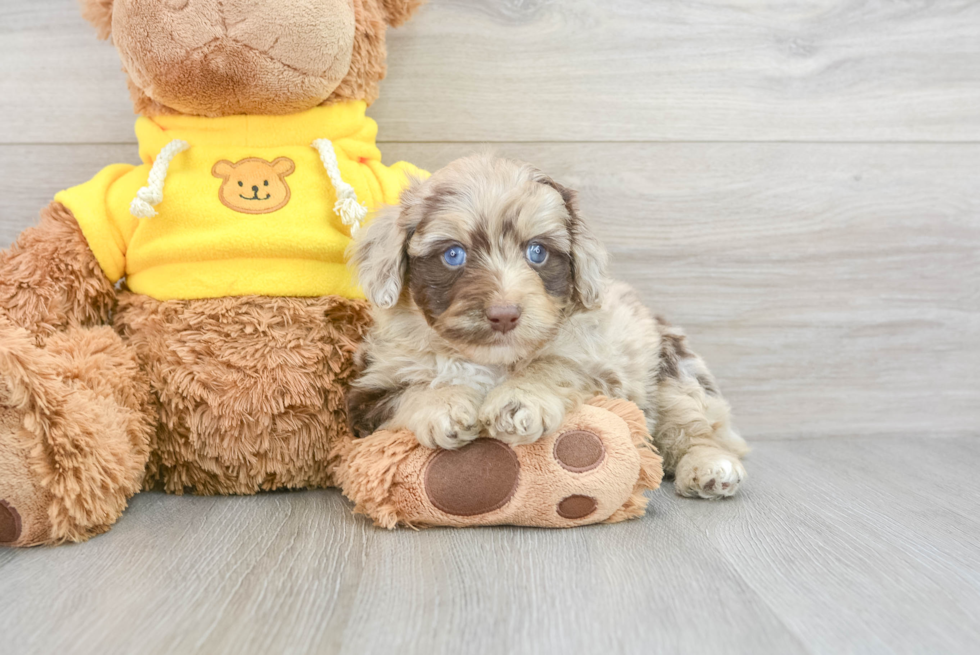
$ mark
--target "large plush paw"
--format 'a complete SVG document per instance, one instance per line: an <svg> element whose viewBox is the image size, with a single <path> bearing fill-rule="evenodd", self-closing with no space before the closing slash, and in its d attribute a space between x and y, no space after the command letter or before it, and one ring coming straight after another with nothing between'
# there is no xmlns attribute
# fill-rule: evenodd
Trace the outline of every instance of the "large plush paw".
<svg viewBox="0 0 980 655"><path fill-rule="evenodd" d="M457 449L479 437L478 408L475 399L458 394L417 408L405 422L405 427L414 433L420 444L428 448Z"/></svg>
<svg viewBox="0 0 980 655"><path fill-rule="evenodd" d="M718 499L734 495L747 474L738 456L717 448L696 447L682 457L675 470L675 491L682 496L709 499Z"/></svg>
<svg viewBox="0 0 980 655"><path fill-rule="evenodd" d="M527 446L512 447L493 439L481 438L456 451L431 451L420 447L409 431L381 432L355 441L342 478L344 493L356 503L355 511L371 516L378 525L391 528L397 525L424 526L521 525L545 527L568 527L641 516L646 503L642 491L658 487L662 474L661 459L646 444L647 436L644 415L630 402L595 399L604 406L586 405L569 415L555 433ZM381 461L389 470L379 475Z"/></svg>
<svg viewBox="0 0 980 655"><path fill-rule="evenodd" d="M491 391L480 409L479 419L492 438L513 445L521 445L533 443L542 437L551 434L560 426L565 414L565 401L557 396L540 396L529 393L517 387L504 385Z"/></svg>

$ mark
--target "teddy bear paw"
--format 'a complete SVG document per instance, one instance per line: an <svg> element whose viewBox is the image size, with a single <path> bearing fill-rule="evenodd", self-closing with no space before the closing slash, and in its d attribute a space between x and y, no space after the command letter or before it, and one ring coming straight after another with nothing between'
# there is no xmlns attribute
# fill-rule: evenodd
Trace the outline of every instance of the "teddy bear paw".
<svg viewBox="0 0 980 655"><path fill-rule="evenodd" d="M515 448L495 439L479 439L458 450L436 452L424 465L418 489L433 509L416 518L419 523L434 525L486 525L505 524L562 527L599 522L608 518L625 503L632 493L639 473L639 459L626 424L607 412L593 407L585 407L558 433L531 444Z"/></svg>
<svg viewBox="0 0 980 655"><path fill-rule="evenodd" d="M6 500L0 499L0 545L11 545L16 543L22 534L22 521L19 512Z"/></svg>
<svg viewBox="0 0 980 655"><path fill-rule="evenodd" d="M28 433L21 429L22 416L10 408L0 407L0 546L29 546L48 541L51 523L47 511L50 504L50 495L41 485L39 476L32 471L27 457L34 442L24 438Z"/></svg>

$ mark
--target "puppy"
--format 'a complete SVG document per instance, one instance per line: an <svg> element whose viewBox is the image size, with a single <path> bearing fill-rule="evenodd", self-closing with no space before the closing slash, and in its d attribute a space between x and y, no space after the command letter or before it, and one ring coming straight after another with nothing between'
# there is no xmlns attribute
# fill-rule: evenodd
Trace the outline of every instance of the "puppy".
<svg viewBox="0 0 980 655"><path fill-rule="evenodd" d="M457 448L483 434L510 444L528 444L557 430L567 412L595 394L627 399L639 405L680 495L713 499L733 495L746 474L740 459L749 449L730 424L730 410L703 361L690 349L682 331L652 316L629 286L606 278L606 253L578 213L575 194L531 166L487 155L459 159L404 193L400 206L382 211L352 245L351 259L361 284L374 309L374 324L357 355L360 371L349 396L349 414L354 432L363 437L378 429L408 428L426 447Z"/></svg>

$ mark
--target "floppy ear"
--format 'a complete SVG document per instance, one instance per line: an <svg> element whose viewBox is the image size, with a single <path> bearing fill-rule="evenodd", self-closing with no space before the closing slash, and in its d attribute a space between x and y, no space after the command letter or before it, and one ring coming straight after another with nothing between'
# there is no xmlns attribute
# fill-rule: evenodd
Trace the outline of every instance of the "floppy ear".
<svg viewBox="0 0 980 655"><path fill-rule="evenodd" d="M407 245L419 221L419 202L416 193L419 182L415 182L413 187L403 191L401 204L381 208L365 228L360 231L347 252L356 277L367 297L372 303L382 308L390 308L397 304L403 288L408 262Z"/></svg>
<svg viewBox="0 0 980 655"><path fill-rule="evenodd" d="M233 164L227 160L220 160L213 165L212 174L215 177L226 179L230 176L234 168Z"/></svg>
<svg viewBox="0 0 980 655"><path fill-rule="evenodd" d="M392 27L398 27L407 21L418 9L423 4L424 0L380 0L385 12L386 22Z"/></svg>
<svg viewBox="0 0 980 655"><path fill-rule="evenodd" d="M284 177L293 173L295 169L295 165L293 161L286 157L278 157L271 164L273 171L279 176Z"/></svg>
<svg viewBox="0 0 980 655"><path fill-rule="evenodd" d="M569 231L572 242L571 252L574 284L578 301L588 310L601 306L603 291L607 275L607 263L608 255L605 249L582 218L579 212L576 192L560 184L549 178L545 177L541 182L556 189L562 197L569 216Z"/></svg>
<svg viewBox="0 0 980 655"><path fill-rule="evenodd" d="M80 0L81 4L81 12L83 17L96 27L99 39L107 39L111 34L111 24L113 4L114 0Z"/></svg>

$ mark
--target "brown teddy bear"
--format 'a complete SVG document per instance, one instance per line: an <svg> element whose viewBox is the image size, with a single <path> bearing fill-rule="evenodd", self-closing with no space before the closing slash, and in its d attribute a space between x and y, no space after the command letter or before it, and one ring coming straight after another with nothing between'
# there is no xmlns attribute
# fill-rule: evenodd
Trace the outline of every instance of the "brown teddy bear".
<svg viewBox="0 0 980 655"><path fill-rule="evenodd" d="M140 488L161 487L169 493L248 494L280 488L339 486L380 525L461 525L503 523L564 526L627 518L643 513L643 490L656 487L662 473L637 410L627 403L599 399L571 417L559 435L516 451L481 440L459 452L421 450L411 434L380 433L354 441L347 425L345 392L358 342L370 321L369 307L345 266L344 251L370 209L396 202L411 176L425 175L407 163L384 166L375 143L377 125L364 115L385 73L385 30L409 19L421 0L268 0L257 2L126 0L82 0L84 16L119 50L136 112L141 166L111 165L86 183L61 192L9 250L0 253L0 544L19 546L84 540L107 530Z"/></svg>

